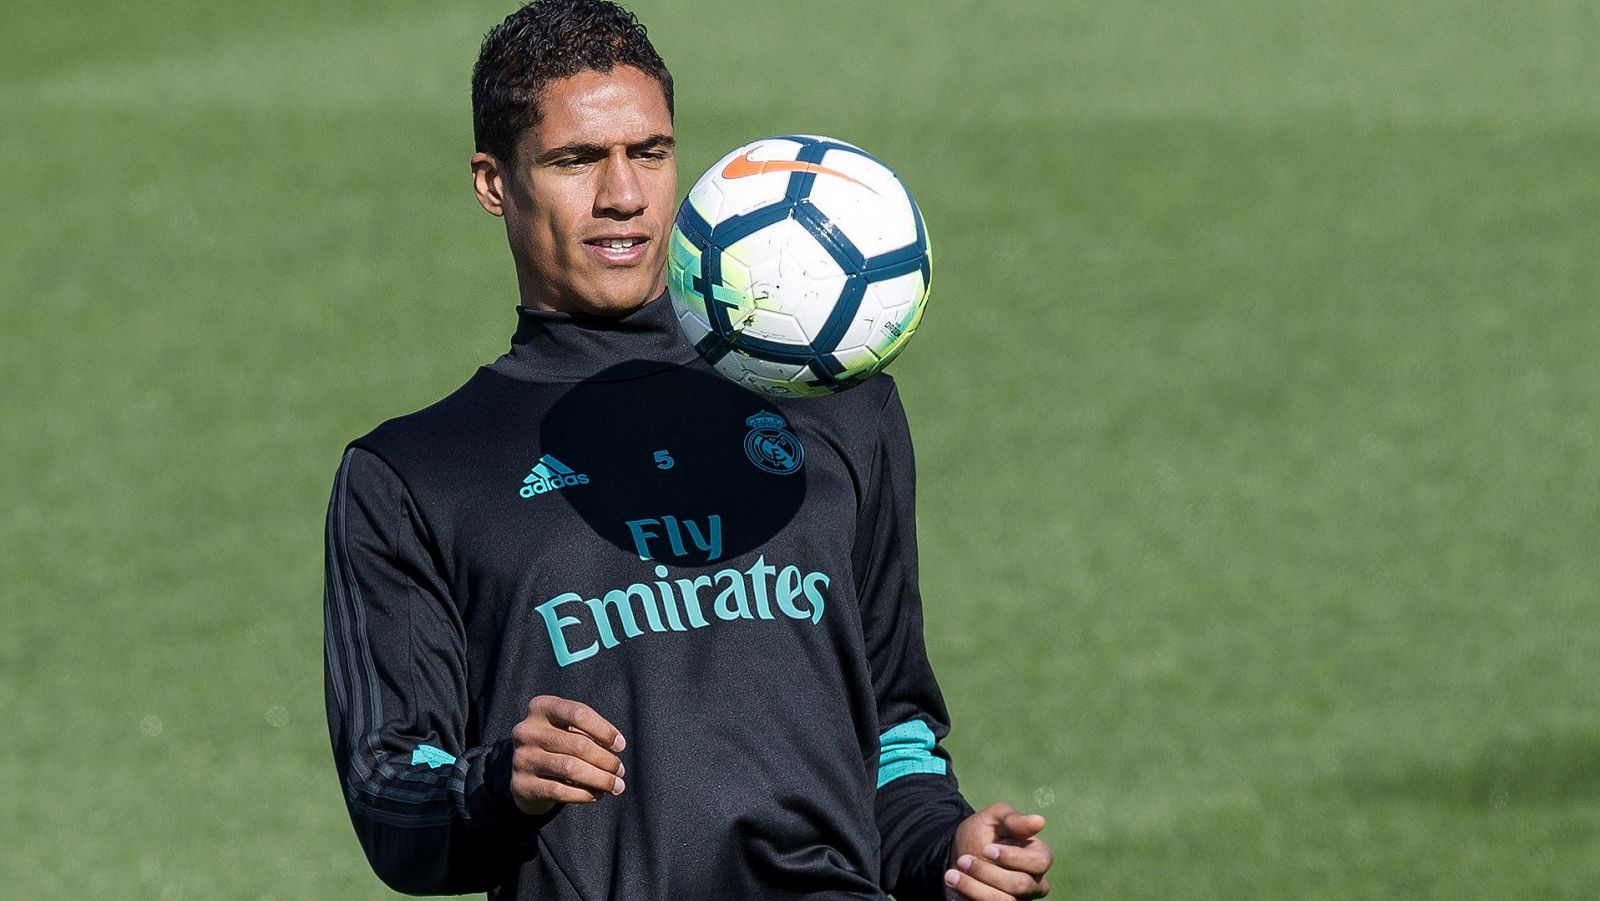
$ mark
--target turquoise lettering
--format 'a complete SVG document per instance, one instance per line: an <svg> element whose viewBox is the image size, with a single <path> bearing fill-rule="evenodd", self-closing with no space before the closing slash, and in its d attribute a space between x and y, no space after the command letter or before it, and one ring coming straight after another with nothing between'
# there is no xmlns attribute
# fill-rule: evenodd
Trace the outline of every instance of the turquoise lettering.
<svg viewBox="0 0 1600 901"><path fill-rule="evenodd" d="M777 571L773 567L764 563L764 556L760 556L750 569L745 572L750 575L758 614L760 618L770 620L775 618L771 612L768 600L766 579Z"/></svg>
<svg viewBox="0 0 1600 901"><path fill-rule="evenodd" d="M580 595L569 592L557 596L536 607L537 612L543 617L558 666L564 667L572 663L591 657L599 651L599 642L595 642L574 652L569 649L562 631L567 626L580 624L582 620L573 616L560 616L555 613L555 608L562 603L582 603L584 599Z"/></svg>
<svg viewBox="0 0 1600 901"><path fill-rule="evenodd" d="M632 536L637 554L641 561L647 561L653 559L648 546L648 537L657 537L653 531L648 531L646 526L650 524L660 524L654 519L646 518L638 520L627 521L626 524Z"/></svg>
<svg viewBox="0 0 1600 901"><path fill-rule="evenodd" d="M668 565L658 563L652 566L658 581L636 583L587 599L575 592L562 593L534 607L545 626L557 665L566 667L650 632L687 631L712 625L705 607L709 604L717 621L775 620L774 605L784 618L821 623L832 578L823 572L805 572L798 566L768 564L762 555L745 571L728 567L710 575L692 575L673 579ZM657 520L634 520L643 552L648 553L648 539L666 536L650 531L650 524L661 525ZM574 648L566 630L577 627L577 635L588 637L587 624L592 617L596 639ZM562 604L582 604L590 617L561 613ZM696 537L696 548L717 544L705 532ZM702 590L715 593L713 598L701 597ZM680 526L691 521L678 520Z"/></svg>
<svg viewBox="0 0 1600 901"><path fill-rule="evenodd" d="M636 623L631 607L631 592L613 590L606 593L603 599L587 599L585 602L593 613L602 644L608 649L617 646L620 642L613 632L606 607L611 606L616 609L625 637L630 638L636 637L642 633ZM636 585L629 588L639 588L648 599L650 593L644 586ZM647 614L652 613L647 606Z"/></svg>
<svg viewBox="0 0 1600 901"><path fill-rule="evenodd" d="M663 515L661 519L667 530L667 534L674 556L681 557L687 556L687 549L683 543L678 521L675 517L668 515Z"/></svg>
<svg viewBox="0 0 1600 901"><path fill-rule="evenodd" d="M700 575L691 579L680 579L676 581L688 617L691 625L696 628L703 628L709 624L702 613L697 591L703 587L709 587L713 586L713 581L709 576Z"/></svg>
<svg viewBox="0 0 1600 901"><path fill-rule="evenodd" d="M809 619L809 612L800 609L792 602L802 594L800 571L797 567L791 565L783 568L778 574L775 586L775 599L781 611L787 616L797 619Z"/></svg>
<svg viewBox="0 0 1600 901"><path fill-rule="evenodd" d="M717 596L714 603L714 611L719 618L726 621L731 621L738 618L753 619L745 589L745 573L734 569L725 569L715 573L715 579L719 582L726 579L728 584Z"/></svg>
<svg viewBox="0 0 1600 901"><path fill-rule="evenodd" d="M674 631L687 631L680 617L670 583L662 580L655 583L658 588L670 628ZM664 579L669 575L666 566L658 565L653 569L658 578Z"/></svg>
<svg viewBox="0 0 1600 901"><path fill-rule="evenodd" d="M641 583L635 583L622 590L629 595L636 595L643 600L648 627L651 631L662 632L668 629L663 625L658 607L657 598L648 585ZM609 600L610 593L606 596Z"/></svg>
<svg viewBox="0 0 1600 901"><path fill-rule="evenodd" d="M722 551L722 536L720 516L715 513L709 516L708 534L702 534L699 528L692 519L684 519L683 524L689 534L690 539L698 549L707 552L707 563L712 562L720 558Z"/></svg>
<svg viewBox="0 0 1600 901"><path fill-rule="evenodd" d="M825 599L818 586L827 587L831 584L828 576L821 572L813 572L805 575L803 588L805 595L812 605L812 620L814 624L819 623L825 607Z"/></svg>

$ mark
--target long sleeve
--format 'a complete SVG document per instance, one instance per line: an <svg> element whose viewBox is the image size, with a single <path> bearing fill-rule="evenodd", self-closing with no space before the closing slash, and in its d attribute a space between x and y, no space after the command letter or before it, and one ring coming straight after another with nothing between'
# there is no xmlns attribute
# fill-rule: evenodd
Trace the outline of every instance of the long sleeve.
<svg viewBox="0 0 1600 901"><path fill-rule="evenodd" d="M881 730L875 814L880 836L880 885L901 901L944 898L943 876L954 829L973 810L959 792L948 752L938 744L949 732L949 717L926 654L919 589L915 520L915 469L909 430L897 389L892 388L882 411L876 457L860 510L854 562Z"/></svg>
<svg viewBox="0 0 1600 901"><path fill-rule="evenodd" d="M534 853L538 829L549 817L530 817L516 808L510 794L511 739L465 748L468 702L465 640L460 615L440 574L422 516L398 475L378 457L358 448L347 451L336 477L327 520L325 588L325 687L330 734L339 778L355 830L375 872L390 888L412 894L452 894L487 891Z"/></svg>

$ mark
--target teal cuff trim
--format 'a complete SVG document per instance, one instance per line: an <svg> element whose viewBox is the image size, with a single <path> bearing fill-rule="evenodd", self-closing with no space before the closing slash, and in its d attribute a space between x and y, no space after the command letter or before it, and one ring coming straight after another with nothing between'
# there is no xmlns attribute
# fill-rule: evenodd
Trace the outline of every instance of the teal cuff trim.
<svg viewBox="0 0 1600 901"><path fill-rule="evenodd" d="M411 761L412 765L425 764L431 769L436 769L441 766L453 764L456 760L454 756L436 747L426 744L420 744L414 749Z"/></svg>
<svg viewBox="0 0 1600 901"><path fill-rule="evenodd" d="M912 720L893 727L880 735L880 755L877 788L881 788L889 782L902 776L919 773L925 773L942 775L947 773L946 760L931 754L937 740L930 729L923 720Z"/></svg>

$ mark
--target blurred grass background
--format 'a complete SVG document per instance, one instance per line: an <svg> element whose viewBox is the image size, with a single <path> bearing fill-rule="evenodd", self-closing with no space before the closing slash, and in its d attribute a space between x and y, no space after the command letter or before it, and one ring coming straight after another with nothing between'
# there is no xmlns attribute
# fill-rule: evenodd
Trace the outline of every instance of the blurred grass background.
<svg viewBox="0 0 1600 901"><path fill-rule="evenodd" d="M636 5L677 79L682 187L729 147L764 134L815 131L860 143L897 167L922 202L938 255L936 287L922 336L896 367L919 444L928 641L957 725L948 743L974 803L1003 799L1045 812L1058 858L1053 896L1111 898L1592 898L1600 888L1600 563L1600 372L1600 9L1590 2L1055 2L772 5L659 0ZM506 345L516 290L502 231L470 198L468 73L481 35L511 3L72 3L8 0L0 24L0 707L7 753L0 757L0 882L17 898L385 898L347 824L328 750L321 695L320 523L341 446L373 424L438 398Z"/></svg>

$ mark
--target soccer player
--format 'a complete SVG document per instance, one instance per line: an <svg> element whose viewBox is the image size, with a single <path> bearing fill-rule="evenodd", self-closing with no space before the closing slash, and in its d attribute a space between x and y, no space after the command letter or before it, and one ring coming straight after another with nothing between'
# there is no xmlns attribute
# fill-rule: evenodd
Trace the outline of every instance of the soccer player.
<svg viewBox="0 0 1600 901"><path fill-rule="evenodd" d="M482 892L499 899L726 899L1035 898L1045 895L1052 850L1037 836L1045 822L999 803L976 814L959 793L947 751L948 715L925 655L917 578L912 447L895 383L881 375L841 395L786 403L754 395L713 374L680 336L663 280L676 189L672 78L631 13L601 0L542 0L520 9L487 35L473 74L474 190L483 209L504 220L520 292L511 349L434 406L387 422L350 445L337 472L327 522L325 693L337 770L355 830L375 872L397 891L432 894ZM782 441L783 457L758 454L759 441Z"/></svg>

